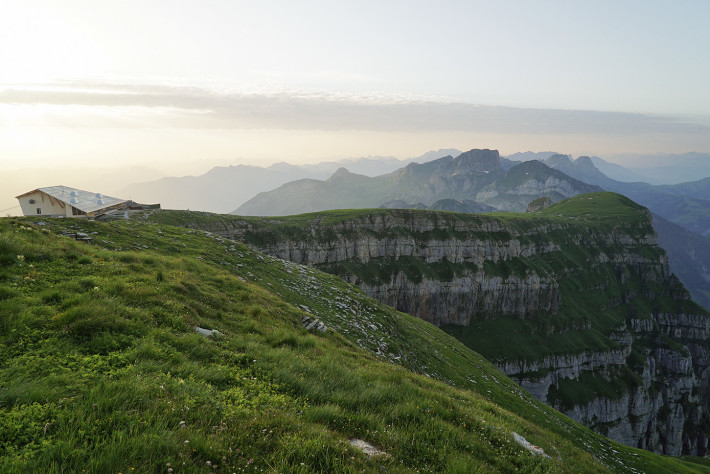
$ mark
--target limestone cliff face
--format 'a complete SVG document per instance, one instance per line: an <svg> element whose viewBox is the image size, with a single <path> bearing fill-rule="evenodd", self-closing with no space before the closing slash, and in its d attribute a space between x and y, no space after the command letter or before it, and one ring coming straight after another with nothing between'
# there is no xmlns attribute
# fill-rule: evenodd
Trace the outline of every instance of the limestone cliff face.
<svg viewBox="0 0 710 474"><path fill-rule="evenodd" d="M532 273L523 278L515 276L504 278L498 276L488 277L482 270L472 275L454 278L450 281L425 280L417 283L411 281L400 272L385 285L364 283L354 276L345 276L346 281L359 285L368 295L400 310L428 321L438 326L445 325L469 325L471 317L492 316L498 314L521 317L539 311L556 311L559 306L560 298L558 285L553 281Z"/></svg>
<svg viewBox="0 0 710 474"><path fill-rule="evenodd" d="M628 325L616 329L615 338L621 343L618 350L598 352L586 352L565 356L550 356L540 361L509 361L498 363L498 367L539 399L552 405L575 420L613 439L628 445L674 456L685 454L706 455L708 451L707 408L710 371L710 352L707 346L708 318L681 314L656 314L650 319L631 319ZM679 331L691 333L689 338L681 338L687 342L679 347L663 347L659 339L656 347L646 347L641 350L642 362L635 375L639 377L638 383L614 398L594 396L585 403L571 405L558 397L550 396L561 383L577 380L584 377L585 372L612 378L628 367L628 361L635 343L646 338L658 338L659 334L680 335Z"/></svg>
<svg viewBox="0 0 710 474"><path fill-rule="evenodd" d="M493 276L482 270L487 263L495 263L559 250L559 246L553 241L525 242L508 234L510 229L495 220L445 223L436 212L420 216L376 215L328 226L327 232L339 236L338 240L323 244L317 239L281 239L258 246L259 251L290 261L314 266L340 274L346 281L358 285L369 295L398 309L426 320L436 325L468 325L472 316L504 314L525 317L540 311L557 311L560 303L559 286L555 280L529 269L524 275ZM417 277L404 271L394 271L386 280L368 281L357 274L339 271L341 264L349 262L377 265L384 260L395 263L403 259L412 259L428 264L446 263L466 266L463 271L438 278ZM231 238L243 240L248 233L260 232L256 228L238 225L228 229L211 228ZM326 230L321 222L315 221L307 228L306 233L311 236L317 236ZM443 228L454 233L446 238L429 237L425 241L421 236L435 233ZM461 239L455 233L480 233L482 237ZM550 230L553 226L545 225L530 232L536 234ZM506 238L501 240L484 237L505 234Z"/></svg>
<svg viewBox="0 0 710 474"><path fill-rule="evenodd" d="M509 194L527 197L537 195L558 194L564 197L570 197L578 194L578 190L568 181L554 176L550 176L543 180L531 179L513 188L506 191ZM486 201L500 196L502 193L493 187L489 187L476 194L476 201ZM530 201L524 201L525 205Z"/></svg>
<svg viewBox="0 0 710 474"><path fill-rule="evenodd" d="M669 271L667 256L658 246L647 209L636 207L608 217L598 214L611 205L601 201L602 207L570 211L557 205L535 214L497 217L410 210L363 211L335 219L316 215L293 222L287 218L262 220L233 219L200 227L250 243L263 253L335 273L381 301L439 326L461 327L462 340L494 362L504 372L540 399L588 426L622 443L672 455L708 453L710 380L710 316L690 300L686 291ZM594 202L575 201L579 205L593 206Z"/></svg>

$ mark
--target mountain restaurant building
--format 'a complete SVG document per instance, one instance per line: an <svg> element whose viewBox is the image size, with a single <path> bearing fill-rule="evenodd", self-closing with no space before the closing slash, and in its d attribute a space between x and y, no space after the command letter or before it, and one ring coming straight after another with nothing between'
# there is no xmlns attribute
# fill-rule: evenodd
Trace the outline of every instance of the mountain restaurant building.
<svg viewBox="0 0 710 474"><path fill-rule="evenodd" d="M25 216L50 216L75 217L80 216L95 217L113 210L129 208L133 202L104 195L60 185L36 189L15 197L19 200L22 211Z"/></svg>

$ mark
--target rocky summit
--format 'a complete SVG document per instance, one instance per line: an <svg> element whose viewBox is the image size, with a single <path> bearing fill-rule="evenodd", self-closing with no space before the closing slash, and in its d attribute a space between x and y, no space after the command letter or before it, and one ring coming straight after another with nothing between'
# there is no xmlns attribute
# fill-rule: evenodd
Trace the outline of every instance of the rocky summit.
<svg viewBox="0 0 710 474"><path fill-rule="evenodd" d="M278 218L236 218L225 216L193 225L245 242L270 255L323 269L361 287L369 296L441 327L490 360L539 399L601 433L626 444L670 455L706 455L710 430L707 402L710 385L710 315L691 300L683 285L669 271L667 255L658 245L649 211L618 194L603 192L579 195L534 213L477 215L391 209L342 211Z"/></svg>

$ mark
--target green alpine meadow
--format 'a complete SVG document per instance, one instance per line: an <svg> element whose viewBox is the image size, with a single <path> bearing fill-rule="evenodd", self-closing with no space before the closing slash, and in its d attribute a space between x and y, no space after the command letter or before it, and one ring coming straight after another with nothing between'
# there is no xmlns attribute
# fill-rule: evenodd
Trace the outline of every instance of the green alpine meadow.
<svg viewBox="0 0 710 474"><path fill-rule="evenodd" d="M335 275L260 253L244 243L194 227L195 221L222 225L226 216L172 211L145 211L128 220L102 221L32 217L0 219L0 473L251 472L529 472L710 472L706 458L664 456L611 441L543 404L472 349L434 325L389 307ZM534 214L499 214L497 219L517 221L585 222L603 227L631 206L627 201L610 199L604 215L589 211L590 201L569 200ZM396 271L431 271L434 278L471 270L465 266L428 269L409 259L362 276L376 282ZM572 400L576 386L560 385L556 396ZM311 216L291 217L294 229ZM337 213L323 213L323 220L339 220ZM501 266L497 271L515 274L517 268ZM462 214L440 213L453 219L466 219ZM640 216L630 229L644 226ZM525 353L535 347L510 348ZM468 332L466 338L485 337Z"/></svg>

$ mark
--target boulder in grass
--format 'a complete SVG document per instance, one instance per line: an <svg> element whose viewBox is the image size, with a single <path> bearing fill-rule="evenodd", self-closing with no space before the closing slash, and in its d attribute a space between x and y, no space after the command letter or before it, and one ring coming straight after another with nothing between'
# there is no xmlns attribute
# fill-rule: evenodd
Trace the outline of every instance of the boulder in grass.
<svg viewBox="0 0 710 474"><path fill-rule="evenodd" d="M384 456L388 456L386 452L382 451L373 445L361 439L355 438L351 438L349 441L350 445L360 450L369 457Z"/></svg>
<svg viewBox="0 0 710 474"><path fill-rule="evenodd" d="M537 446L533 445L529 442L522 436L517 433L513 432L512 434L515 441L521 446L533 454L549 458L551 457L545 454L543 449Z"/></svg>
<svg viewBox="0 0 710 474"><path fill-rule="evenodd" d="M195 332L206 337L207 337L219 336L223 334L219 331L215 329L212 330L203 328L196 326L195 328Z"/></svg>
<svg viewBox="0 0 710 474"><path fill-rule="evenodd" d="M304 316L301 321L302 326L307 330L314 330L324 332L327 330L327 326L323 322L318 319L308 316Z"/></svg>

